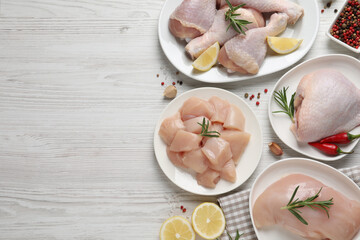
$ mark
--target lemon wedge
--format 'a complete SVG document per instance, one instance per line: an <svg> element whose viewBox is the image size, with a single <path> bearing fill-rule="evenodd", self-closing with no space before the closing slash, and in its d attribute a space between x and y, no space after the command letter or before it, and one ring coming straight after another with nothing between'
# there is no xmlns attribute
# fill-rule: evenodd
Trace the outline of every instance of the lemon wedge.
<svg viewBox="0 0 360 240"><path fill-rule="evenodd" d="M220 49L220 46L218 42L217 42L211 46L205 51L193 62L192 66L196 69L200 71L206 71L210 70L213 65L216 64L218 57Z"/></svg>
<svg viewBox="0 0 360 240"><path fill-rule="evenodd" d="M205 202L196 207L192 215L192 225L196 233L203 238L208 239L214 239L220 236L224 232L225 228L225 218L223 213L221 209L218 205L209 202Z"/></svg>
<svg viewBox="0 0 360 240"><path fill-rule="evenodd" d="M287 54L292 52L299 48L303 40L303 39L290 38L274 37L267 37L267 42L270 48L274 51L279 54Z"/></svg>
<svg viewBox="0 0 360 240"><path fill-rule="evenodd" d="M173 216L175 217L168 218L162 225L160 231L160 240L195 240L195 233L189 221L184 218L180 216Z"/></svg>

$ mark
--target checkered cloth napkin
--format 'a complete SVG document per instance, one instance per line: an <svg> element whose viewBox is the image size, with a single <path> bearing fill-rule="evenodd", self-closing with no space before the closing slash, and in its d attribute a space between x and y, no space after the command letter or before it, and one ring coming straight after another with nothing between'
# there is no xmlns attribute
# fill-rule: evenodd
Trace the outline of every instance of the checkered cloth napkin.
<svg viewBox="0 0 360 240"><path fill-rule="evenodd" d="M239 230L240 235L242 232L241 240L256 240L257 238L254 230L252 225L249 208L249 196L250 190L246 190L229 195L219 198L218 201L224 213L226 220L226 230L221 237L221 240L228 240L227 233L234 237L236 234L236 230ZM360 165L355 167L339 169L342 172L355 182L360 187Z"/></svg>

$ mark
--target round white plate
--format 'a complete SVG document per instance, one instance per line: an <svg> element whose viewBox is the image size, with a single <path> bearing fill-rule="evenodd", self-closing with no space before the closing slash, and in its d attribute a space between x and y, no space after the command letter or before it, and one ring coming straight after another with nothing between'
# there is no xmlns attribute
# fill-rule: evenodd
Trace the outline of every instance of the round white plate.
<svg viewBox="0 0 360 240"><path fill-rule="evenodd" d="M206 72L202 73L193 70L192 61L185 53L185 48L186 42L175 38L170 32L168 26L169 17L175 9L175 8L181 4L182 0L167 0L162 8L159 19L158 30L159 38L162 49L169 60L176 68L184 74L194 79L205 82L218 83L231 82L249 79L273 73L289 67L301 59L309 50L313 44L317 34L319 25L319 13L320 11L316 0L292 0L300 5L304 8L305 12L304 16L294 25L289 25L285 31L278 36L284 37L301 38L303 42L299 49L290 54L284 55L267 54L267 55L257 75L246 75L238 73L229 74L224 67L217 66Z"/></svg>
<svg viewBox="0 0 360 240"><path fill-rule="evenodd" d="M295 92L300 81L304 75L323 68L330 68L338 70L341 72L359 88L360 88L360 82L358 78L360 75L360 61L347 55L333 54L335 55L326 55L306 61L287 72L276 84L271 94L268 109L268 113L271 124L278 137L287 145L294 150L302 154L315 159L326 161L332 161L340 159L346 156L346 154L341 154L337 156L328 156L306 143L301 143L297 141L294 135L290 130L291 122L290 118L286 114L280 113L273 113L273 111L281 110L279 106L274 99L274 92L280 90L284 87L289 87L287 91L288 101L290 100L291 95ZM358 139L346 145L341 145L341 148L345 151L350 151L355 147L359 140ZM351 133L360 134L360 126L351 131Z"/></svg>
<svg viewBox="0 0 360 240"><path fill-rule="evenodd" d="M291 158L275 162L262 171L256 179L251 189L249 201L250 211L252 222L257 236L259 240L277 240L282 239L305 240L280 227L276 226L264 229L257 229L255 226L252 214L252 209L255 202L259 195L264 192L266 188L283 177L290 174L297 173L305 174L318 180L339 192L350 199L356 200L360 199L360 188L349 178L338 170L327 165L313 160L301 158ZM359 232L353 240L360 240L360 232Z"/></svg>
<svg viewBox="0 0 360 240"><path fill-rule="evenodd" d="M258 121L254 113L243 99L232 93L223 89L206 87L207 88L199 88L185 92L171 101L161 114L160 118L156 126L154 134L154 149L157 160L161 168L167 177L174 183L181 188L189 192L201 195L216 195L228 192L238 187L248 179L257 167L261 156L263 143L262 132ZM217 96L230 102L238 107L244 114L246 118L245 131L251 134L251 137L249 143L236 168L237 178L235 183L231 183L222 179L218 183L214 189L205 188L197 184L195 176L184 170L174 166L168 158L166 151L166 145L162 140L158 134L161 124L164 119L173 115L177 112L186 100L193 96L208 100L212 96Z"/></svg>

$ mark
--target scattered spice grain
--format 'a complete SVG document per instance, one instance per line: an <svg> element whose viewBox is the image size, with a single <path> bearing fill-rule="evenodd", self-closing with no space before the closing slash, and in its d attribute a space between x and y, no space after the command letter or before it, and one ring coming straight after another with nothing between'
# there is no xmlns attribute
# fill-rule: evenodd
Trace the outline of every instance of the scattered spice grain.
<svg viewBox="0 0 360 240"><path fill-rule="evenodd" d="M246 98L244 99L247 99L249 95L248 93L245 93L244 97Z"/></svg>

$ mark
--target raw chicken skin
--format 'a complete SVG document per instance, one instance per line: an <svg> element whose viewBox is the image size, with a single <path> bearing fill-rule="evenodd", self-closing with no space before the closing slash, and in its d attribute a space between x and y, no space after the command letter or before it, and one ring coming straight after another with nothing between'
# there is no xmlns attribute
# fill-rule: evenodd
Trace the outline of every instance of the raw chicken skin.
<svg viewBox="0 0 360 240"><path fill-rule="evenodd" d="M234 6L236 6L242 4L247 4L244 6L248 7L253 8L261 12L280 12L285 13L289 17L288 22L288 23L293 24L295 24L299 18L303 16L304 12L303 8L297 4L291 1L287 0L229 0L230 3ZM227 5L226 1L224 0L219 0L216 2L222 6Z"/></svg>
<svg viewBox="0 0 360 240"><path fill-rule="evenodd" d="M229 70L227 71L236 71L245 74L254 74L258 73L259 69L263 62L266 54L267 49L266 36L275 36L282 32L286 29L287 23L287 15L281 13L276 15L276 13L271 15L269 24L265 27L261 28L255 28L247 31L245 35L239 35L233 38L227 42L225 44L221 49L219 55L218 62Z"/></svg>
<svg viewBox="0 0 360 240"><path fill-rule="evenodd" d="M185 121L192 118L200 116L204 116L210 119L214 113L214 107L207 101L196 97L192 97L185 101L181 109L180 108L181 116L182 120Z"/></svg>
<svg viewBox="0 0 360 240"><path fill-rule="evenodd" d="M178 130L170 146L170 150L174 152L180 152L189 151L200 148L200 144L202 139L203 138L199 135L182 130Z"/></svg>
<svg viewBox="0 0 360 240"><path fill-rule="evenodd" d="M360 90L340 72L332 69L320 69L303 77L298 85L294 104L295 108L295 123L290 127L299 142L313 142L332 135L343 132L348 132L360 124Z"/></svg>
<svg viewBox="0 0 360 240"><path fill-rule="evenodd" d="M233 37L238 34L231 26L228 30L229 21L225 21L225 13L229 10L228 6L217 11L214 21L210 29L203 35L196 38L192 40L186 45L185 49L189 56L193 59L198 57L207 49L216 42L219 42L220 46ZM236 11L236 13L241 15L236 18L248 21L252 23L245 26L249 29L265 26L265 22L263 17L261 13L253 9L249 9L241 8Z"/></svg>
<svg viewBox="0 0 360 240"><path fill-rule="evenodd" d="M318 240L324 239L339 240L351 240L360 228L360 202L355 200L351 200L335 190L326 186L318 180L302 174L291 174L279 180L271 185L257 198L253 207L253 219L257 228L261 228L274 225L279 225L296 234L307 239ZM291 213L285 209L280 209L281 207L286 206L297 186L300 186L295 197L300 200L304 200L309 197L313 196L323 187L316 201L324 201L333 198L333 204L329 210L329 218L324 210L316 209L314 210L307 207L300 208L301 216L308 222L308 226L302 223Z"/></svg>
<svg viewBox="0 0 360 240"><path fill-rule="evenodd" d="M172 34L176 37L183 39L190 38L194 38L199 36L205 33L211 26L215 17L216 11L216 0L184 0L175 10L170 17L169 22L169 29Z"/></svg>
<svg viewBox="0 0 360 240"><path fill-rule="evenodd" d="M185 127L181 119L180 114L178 111L175 115L165 119L162 123L160 127L159 134L163 141L168 145L170 145L178 130L184 129Z"/></svg>

